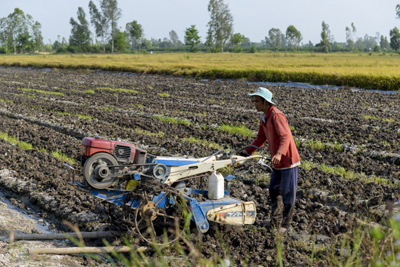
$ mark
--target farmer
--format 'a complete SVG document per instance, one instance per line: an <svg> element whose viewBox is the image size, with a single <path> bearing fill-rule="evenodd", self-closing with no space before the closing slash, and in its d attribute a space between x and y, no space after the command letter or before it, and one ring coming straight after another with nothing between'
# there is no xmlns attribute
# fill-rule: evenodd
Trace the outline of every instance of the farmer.
<svg viewBox="0 0 400 267"><path fill-rule="evenodd" d="M267 88L259 87L255 92L250 95L257 111L263 113L261 118L257 137L252 145L259 147L263 146L267 141L269 145L269 150L272 158L273 170L270 181L269 190L271 201L271 220L262 222L262 226L278 226L281 221L278 232L282 234L286 232L290 227L294 211L297 184L298 170L300 163L300 158L286 118L282 112L277 109L272 101L272 94ZM282 195L283 207L283 215L278 208L278 196ZM241 155L252 154L257 149L248 147Z"/></svg>

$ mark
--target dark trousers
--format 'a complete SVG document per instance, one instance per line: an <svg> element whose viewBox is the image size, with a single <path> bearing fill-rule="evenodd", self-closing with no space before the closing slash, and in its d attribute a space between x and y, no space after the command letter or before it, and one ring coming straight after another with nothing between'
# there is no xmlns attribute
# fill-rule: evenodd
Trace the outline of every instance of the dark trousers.
<svg viewBox="0 0 400 267"><path fill-rule="evenodd" d="M274 169L271 175L271 179L269 187L269 191L271 199L271 218L273 223L278 226L281 221L281 227L290 228L290 224L292 220L295 205L297 184L298 170L298 166L290 169L278 170ZM279 207L278 198L280 194L282 197L283 207Z"/></svg>

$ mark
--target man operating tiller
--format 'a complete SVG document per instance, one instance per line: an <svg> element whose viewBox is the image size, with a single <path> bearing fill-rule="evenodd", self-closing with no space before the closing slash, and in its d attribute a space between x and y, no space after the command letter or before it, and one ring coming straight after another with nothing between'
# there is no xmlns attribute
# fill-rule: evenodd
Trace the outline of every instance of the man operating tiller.
<svg viewBox="0 0 400 267"><path fill-rule="evenodd" d="M292 135L286 118L282 112L277 109L272 101L272 94L267 88L259 87L255 92L250 95L257 111L263 113L261 118L257 137L252 145L259 147L263 146L267 141L269 145L269 150L272 158L273 168L269 189L271 200L271 220L262 222L262 226L280 226L277 231L282 234L286 232L290 227L294 211L296 195L298 171L298 167L300 164L300 158ZM283 207L283 215L278 208L278 196L282 195ZM255 148L250 147L241 153L245 154L247 153L251 154L255 152Z"/></svg>

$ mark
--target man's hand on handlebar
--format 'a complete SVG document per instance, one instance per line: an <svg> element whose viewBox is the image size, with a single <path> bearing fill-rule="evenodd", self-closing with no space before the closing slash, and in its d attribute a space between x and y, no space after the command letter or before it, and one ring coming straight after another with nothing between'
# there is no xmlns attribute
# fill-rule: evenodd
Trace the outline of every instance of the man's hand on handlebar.
<svg viewBox="0 0 400 267"><path fill-rule="evenodd" d="M279 164L281 160L282 154L278 153L276 153L272 158L271 162L274 164Z"/></svg>

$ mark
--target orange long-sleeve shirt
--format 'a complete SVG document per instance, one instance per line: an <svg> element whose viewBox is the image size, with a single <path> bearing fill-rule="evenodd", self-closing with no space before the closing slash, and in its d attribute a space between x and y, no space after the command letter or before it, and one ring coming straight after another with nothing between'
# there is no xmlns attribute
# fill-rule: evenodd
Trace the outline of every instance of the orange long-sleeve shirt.
<svg viewBox="0 0 400 267"><path fill-rule="evenodd" d="M260 121L259 131L256 140L251 144L259 147L263 146L267 141L269 145L269 150L272 157L278 152L282 155L281 160L279 164L275 164L272 166L276 169L280 169L289 168L293 166L299 164L300 158L291 132L286 118L283 113L273 106L272 105L267 115L268 116L263 116ZM247 152L251 154L257 149L248 147Z"/></svg>

